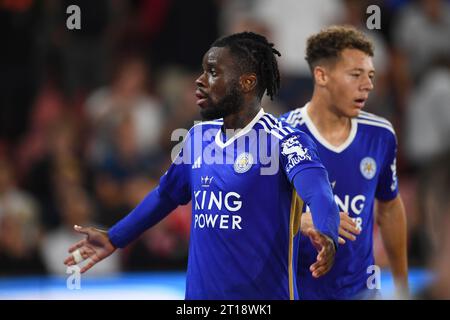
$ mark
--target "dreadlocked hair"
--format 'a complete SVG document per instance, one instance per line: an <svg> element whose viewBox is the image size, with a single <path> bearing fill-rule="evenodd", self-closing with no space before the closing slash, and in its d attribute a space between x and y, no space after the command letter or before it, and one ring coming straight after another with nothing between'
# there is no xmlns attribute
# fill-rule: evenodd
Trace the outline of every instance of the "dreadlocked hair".
<svg viewBox="0 0 450 320"><path fill-rule="evenodd" d="M274 48L274 44L269 42L264 36L251 32L242 32L223 37L214 42L210 47L227 47L234 56L238 59L237 64L240 68L242 72L254 72L258 78L257 93L261 99L265 91L272 101L273 97L277 93L280 87L280 75L277 62L275 55L281 56L280 52Z"/></svg>

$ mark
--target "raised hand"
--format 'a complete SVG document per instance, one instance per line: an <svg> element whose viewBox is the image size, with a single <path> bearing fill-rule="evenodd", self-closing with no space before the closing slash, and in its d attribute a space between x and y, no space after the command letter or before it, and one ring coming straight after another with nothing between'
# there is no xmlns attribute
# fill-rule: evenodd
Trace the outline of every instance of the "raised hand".
<svg viewBox="0 0 450 320"><path fill-rule="evenodd" d="M83 227L75 225L74 230L79 233L86 235L86 238L72 245L69 249L70 256L65 259L64 264L68 266L77 264L89 258L89 262L80 270L83 273L90 269L97 263L104 259L113 253L116 249L109 239L106 231L101 230L91 227Z"/></svg>

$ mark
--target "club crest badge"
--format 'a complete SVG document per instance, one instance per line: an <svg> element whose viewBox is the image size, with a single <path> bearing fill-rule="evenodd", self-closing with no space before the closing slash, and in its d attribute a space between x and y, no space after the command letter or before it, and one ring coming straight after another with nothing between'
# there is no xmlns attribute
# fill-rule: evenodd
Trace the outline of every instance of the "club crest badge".
<svg viewBox="0 0 450 320"><path fill-rule="evenodd" d="M250 169L253 164L253 156L249 153L245 152L238 155L234 164L234 168L235 172L240 173L244 173L246 172Z"/></svg>
<svg viewBox="0 0 450 320"><path fill-rule="evenodd" d="M374 159L370 157L366 157L361 160L360 167L361 174L367 179L369 180L373 178L374 177L376 173L377 167L376 163Z"/></svg>

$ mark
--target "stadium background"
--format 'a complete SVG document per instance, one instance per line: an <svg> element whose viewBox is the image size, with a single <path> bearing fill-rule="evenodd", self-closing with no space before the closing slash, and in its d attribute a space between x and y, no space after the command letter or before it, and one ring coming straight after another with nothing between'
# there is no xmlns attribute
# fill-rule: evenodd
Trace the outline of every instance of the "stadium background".
<svg viewBox="0 0 450 320"><path fill-rule="evenodd" d="M170 299L183 297L190 217L189 206L181 207L134 243L95 267L81 279L81 290L69 290L66 286L67 273L63 262L68 246L80 238L72 230L72 225L91 225L106 228L126 214L153 188L170 163L171 148L178 142L169 138L175 128L188 128L200 118L195 101L195 79L199 75L202 56L214 39L227 33L249 30L265 34L281 52L282 90L275 101L264 100L264 109L277 115L304 104L311 95L312 83L304 58L304 44L307 36L330 24L349 23L366 32L375 42L376 83L365 110L390 119L396 130L399 144L398 165L400 189L406 208L408 223L408 248L412 293L417 296L430 283L443 250L450 248L436 239L436 212L450 211L434 196L443 190L449 190L448 181L440 181L442 168L448 168L448 162L439 160L450 152L450 3L444 0L418 1L396 0L377 1L331 0L302 1L292 0L271 1L267 0L129 0L64 1L52 0L0 0L0 299L62 299L67 298ZM382 290L387 298L393 295L392 279L387 268L387 258L376 227L374 244L377 264L382 268ZM366 7L376 3L381 9L381 29L368 31ZM81 30L68 30L66 8L73 3L81 8Z"/></svg>

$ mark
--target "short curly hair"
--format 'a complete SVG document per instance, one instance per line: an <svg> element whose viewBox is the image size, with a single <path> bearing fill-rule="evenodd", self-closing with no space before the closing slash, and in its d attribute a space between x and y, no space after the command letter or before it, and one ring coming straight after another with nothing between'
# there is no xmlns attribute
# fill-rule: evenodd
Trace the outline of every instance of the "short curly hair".
<svg viewBox="0 0 450 320"><path fill-rule="evenodd" d="M305 58L312 72L319 62L329 60L333 60L339 57L339 54L345 49L356 49L361 51L372 57L373 57L374 53L373 43L360 31L352 26L344 25L337 26L331 26L320 31L320 32L309 37L307 41L306 56Z"/></svg>

